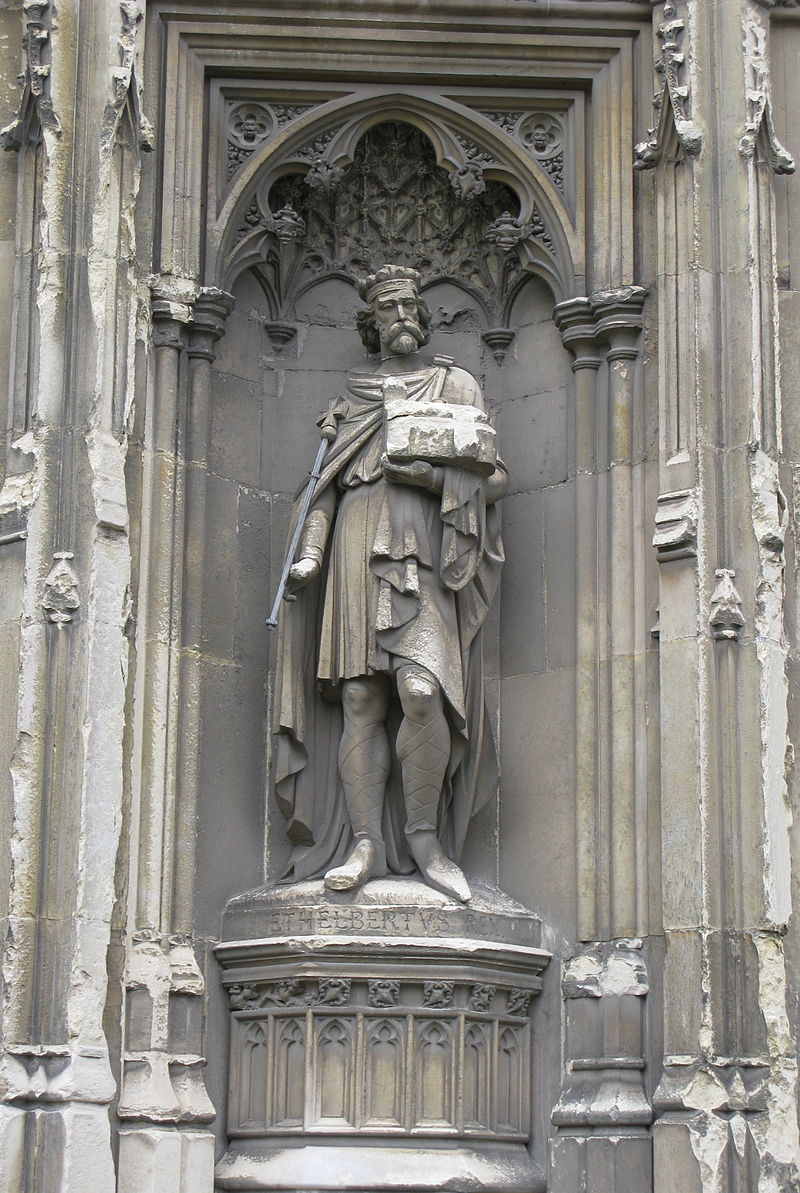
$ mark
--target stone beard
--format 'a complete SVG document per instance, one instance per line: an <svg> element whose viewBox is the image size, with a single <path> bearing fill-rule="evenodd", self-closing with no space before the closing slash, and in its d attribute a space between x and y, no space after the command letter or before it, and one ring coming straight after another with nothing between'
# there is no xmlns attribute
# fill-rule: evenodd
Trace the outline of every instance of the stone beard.
<svg viewBox="0 0 800 1193"><path fill-rule="evenodd" d="M383 358L373 371L352 373L327 414L338 430L326 457L290 578L289 590L297 598L283 609L278 659L276 795L294 847L286 879L296 881L323 876L330 890L350 890L387 873L407 874L417 867L427 884L465 902L471 893L457 862L471 817L495 790L498 776L495 746L485 710L481 630L496 588L503 557L496 500L506 492L507 476L500 462L477 471L473 462L456 454L445 460L387 458L385 416L390 395L402 394L404 409L439 410L457 420L482 419L483 397L475 378L449 361L424 361L417 350L427 341L427 309L419 298L417 271L386 265L360 286L369 309L359 317L359 329L368 348L380 347Z"/></svg>

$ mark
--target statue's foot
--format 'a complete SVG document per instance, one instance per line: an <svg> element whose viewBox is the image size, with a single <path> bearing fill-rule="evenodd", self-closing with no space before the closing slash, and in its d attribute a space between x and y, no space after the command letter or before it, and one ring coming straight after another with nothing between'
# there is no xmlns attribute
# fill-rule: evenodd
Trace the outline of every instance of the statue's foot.
<svg viewBox="0 0 800 1193"><path fill-rule="evenodd" d="M331 891L345 891L357 889L372 879L384 876L387 871L383 851L376 842L369 838L359 838L345 863L327 872L324 879L325 886Z"/></svg>
<svg viewBox="0 0 800 1193"><path fill-rule="evenodd" d="M408 833L407 840L411 854L419 869L425 883L429 886L461 902L467 902L471 897L471 892L465 876L459 867L444 854L434 833L427 831Z"/></svg>

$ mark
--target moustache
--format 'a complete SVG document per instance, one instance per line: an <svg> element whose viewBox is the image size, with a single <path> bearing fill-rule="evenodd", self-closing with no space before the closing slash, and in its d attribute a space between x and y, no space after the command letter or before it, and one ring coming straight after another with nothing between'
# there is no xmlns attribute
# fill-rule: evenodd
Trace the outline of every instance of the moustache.
<svg viewBox="0 0 800 1193"><path fill-rule="evenodd" d="M390 342L404 334L409 334L420 344L425 340L425 334L419 324L410 320L398 321L389 328L386 334L386 340Z"/></svg>

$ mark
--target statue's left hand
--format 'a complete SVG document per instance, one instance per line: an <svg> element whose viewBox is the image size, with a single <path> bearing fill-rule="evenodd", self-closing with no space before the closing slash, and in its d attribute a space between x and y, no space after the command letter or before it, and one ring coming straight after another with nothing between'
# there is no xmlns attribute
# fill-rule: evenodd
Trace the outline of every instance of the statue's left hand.
<svg viewBox="0 0 800 1193"><path fill-rule="evenodd" d="M382 460L382 468L384 476L390 481L413 485L427 490L434 493L441 493L443 482L443 474L441 469L425 461L418 460L405 464L400 464L384 456Z"/></svg>

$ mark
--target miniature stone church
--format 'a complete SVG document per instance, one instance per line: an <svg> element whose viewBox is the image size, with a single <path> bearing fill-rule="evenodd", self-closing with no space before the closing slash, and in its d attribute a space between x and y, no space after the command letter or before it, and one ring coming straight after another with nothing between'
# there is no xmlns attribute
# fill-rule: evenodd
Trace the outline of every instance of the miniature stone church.
<svg viewBox="0 0 800 1193"><path fill-rule="evenodd" d="M800 258L794 155L800 154L800 7L792 0L16 0L1 7L0 255L5 435L0 476L0 915L0 1193L783 1193L799 1189L800 873L797 531L800 524Z"/></svg>

